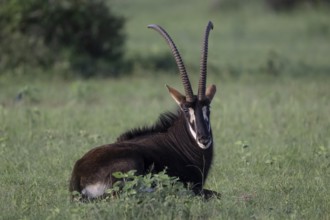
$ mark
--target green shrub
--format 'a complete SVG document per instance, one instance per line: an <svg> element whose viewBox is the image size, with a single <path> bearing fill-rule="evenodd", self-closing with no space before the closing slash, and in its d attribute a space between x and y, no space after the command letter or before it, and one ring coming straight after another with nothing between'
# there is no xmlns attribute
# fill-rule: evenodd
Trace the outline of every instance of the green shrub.
<svg viewBox="0 0 330 220"><path fill-rule="evenodd" d="M160 203L163 199L163 203L168 200L174 200L179 198L183 200L190 200L194 193L188 188L184 187L183 183L179 182L178 177L171 177L167 175L165 170L156 174L152 174L150 173L143 176L141 175L135 175L135 169L126 173L118 172L113 173L113 176L120 180L115 182L112 188L107 190L107 196L99 199L100 200L106 201L115 199L119 199L123 201L132 200L130 201L136 200L133 202L144 200L149 200L157 198ZM81 195L76 191L71 194L74 196L74 201L83 201Z"/></svg>
<svg viewBox="0 0 330 220"><path fill-rule="evenodd" d="M0 2L0 33L1 41L0 46L1 52L1 57L0 64L2 68L12 68L20 65L35 66L40 66L44 68L50 68L61 65L78 71L81 75L88 76L93 75L96 71L114 74L119 66L123 56L123 46L125 38L123 31L124 18L113 15L103 0L27 0L23 1L17 0L4 0Z"/></svg>
<svg viewBox="0 0 330 220"><path fill-rule="evenodd" d="M253 4L258 5L265 5L270 9L274 11L287 11L294 10L294 9L303 5L311 7L316 7L329 6L330 2L330 0L250 0L248 5L246 1L242 0L212 0L211 3L210 7L212 11L216 11L220 10L224 11L239 10L237 9Z"/></svg>
<svg viewBox="0 0 330 220"><path fill-rule="evenodd" d="M266 4L273 10L278 11L285 11L292 10L298 7L303 4L312 6L316 6L322 4L322 5L327 4L329 4L330 2L329 0L266 0Z"/></svg>

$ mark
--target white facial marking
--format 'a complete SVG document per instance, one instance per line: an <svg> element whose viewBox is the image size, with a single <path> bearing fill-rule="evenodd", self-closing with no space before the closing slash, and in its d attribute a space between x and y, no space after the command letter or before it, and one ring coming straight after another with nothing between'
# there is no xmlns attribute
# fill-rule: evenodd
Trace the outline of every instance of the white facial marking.
<svg viewBox="0 0 330 220"><path fill-rule="evenodd" d="M191 108L189 108L190 122L192 125L194 123L195 119L195 114L193 109Z"/></svg>
<svg viewBox="0 0 330 220"><path fill-rule="evenodd" d="M194 139L197 140L197 136L196 133L191 126L192 123L193 125L195 121L195 117L194 110L191 108L189 108L190 121L190 125L188 122L189 128L189 129Z"/></svg>
<svg viewBox="0 0 330 220"><path fill-rule="evenodd" d="M207 145L204 145L198 141L197 140L197 144L198 144L200 148L205 149L209 148L212 142L212 140L210 140Z"/></svg>
<svg viewBox="0 0 330 220"><path fill-rule="evenodd" d="M207 108L205 105L202 109L204 120L209 121L207 114Z"/></svg>
<svg viewBox="0 0 330 220"><path fill-rule="evenodd" d="M93 185L88 185L82 190L82 194L86 195L89 198L95 198L100 196L104 194L107 187L107 185L103 183L97 182L99 183L91 184Z"/></svg>
<svg viewBox="0 0 330 220"><path fill-rule="evenodd" d="M189 123L188 122L189 129L194 139L197 140L197 136L195 131L194 131Z"/></svg>
<svg viewBox="0 0 330 220"><path fill-rule="evenodd" d="M190 122L190 124L188 123L189 128L190 132L200 148L205 149L209 148L212 143L212 140L209 141L207 145L205 145L201 143L197 140L197 135L196 133L191 126L195 121L195 114L193 109L191 108L189 108ZM209 120L208 116L207 115L207 108L205 105L202 109L203 115L204 120L208 122ZM208 123L208 129L210 132L210 123Z"/></svg>
<svg viewBox="0 0 330 220"><path fill-rule="evenodd" d="M202 109L203 115L204 120L208 122L208 129L210 132L211 129L208 116L207 113L207 108L205 105Z"/></svg>

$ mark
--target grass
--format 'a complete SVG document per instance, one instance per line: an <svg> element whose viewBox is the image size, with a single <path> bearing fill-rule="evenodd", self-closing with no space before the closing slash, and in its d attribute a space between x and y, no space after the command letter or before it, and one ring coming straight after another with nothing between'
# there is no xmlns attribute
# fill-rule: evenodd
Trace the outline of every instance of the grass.
<svg viewBox="0 0 330 220"><path fill-rule="evenodd" d="M100 80L46 83L33 81L30 86L38 91L33 98L25 96L22 101L12 101L16 93L20 91L22 84L9 83L4 89L7 94L2 93L0 149L1 155L1 206L3 219L43 219L48 218L53 219L136 218L151 218L158 217L162 219L181 218L262 218L327 219L330 202L328 183L330 179L330 157L329 134L330 130L328 112L330 106L328 78L310 80L305 78L293 80L276 79L271 81L257 80L253 82L215 79L213 82L218 85L219 91L212 104L212 118L216 155L211 173L207 182L207 187L222 192L223 198L219 201L204 202L197 198L191 198L188 203L185 198L174 198L165 205L156 201L163 201L163 197L155 197L140 204L129 199L87 204L70 203L67 188L69 176L74 162L92 147L111 142L123 131L129 128L154 121L161 111L174 109L175 105L163 87L158 86L159 82L175 83L177 76L159 76L146 79L135 78L100 81ZM129 80L132 89L123 89Z"/></svg>
<svg viewBox="0 0 330 220"><path fill-rule="evenodd" d="M218 91L212 104L212 125L215 141L215 156L213 166L205 187L222 192L222 199L205 202L197 197L158 194L150 195L141 201L129 196L111 200L85 204L69 202L68 182L73 165L89 148L114 141L119 134L130 128L153 123L161 112L177 108L163 85L166 83L181 89L178 75L162 71L145 70L138 66L133 75L115 79L70 80L19 77L0 75L0 219L201 219L329 219L330 201L330 120L329 116L330 102L330 83L328 58L330 54L328 16L324 9L305 11L297 11L292 14L272 14L255 5L242 8L237 11L211 10L211 3L162 1L154 2L144 0L137 3L130 1L113 1L115 9L129 18L127 26L129 37L127 46L128 56L133 59L137 56L146 56L146 62L153 57L168 52L167 46L157 34L145 28L148 23L158 23L166 27L177 43L192 75L192 80L196 86L201 33L207 21L212 20L216 26L210 37L210 68L208 82L216 84Z"/></svg>

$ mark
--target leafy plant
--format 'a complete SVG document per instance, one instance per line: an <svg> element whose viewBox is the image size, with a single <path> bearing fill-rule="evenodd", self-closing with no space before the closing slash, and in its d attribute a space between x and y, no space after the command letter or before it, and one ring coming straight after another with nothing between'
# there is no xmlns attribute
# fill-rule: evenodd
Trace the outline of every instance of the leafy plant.
<svg viewBox="0 0 330 220"><path fill-rule="evenodd" d="M113 200L137 200L140 202L153 198L157 198L158 201L162 200L165 201L171 198L189 199L193 194L193 193L189 188L185 188L181 182L179 182L177 177L171 177L166 174L166 170L159 173L155 174L150 173L146 175L136 175L136 171L134 170L125 173L121 172L116 172L112 175L119 180L114 183L114 185L106 191L106 196L98 200L104 201ZM72 193L75 201L80 201L82 197L77 191Z"/></svg>
<svg viewBox="0 0 330 220"><path fill-rule="evenodd" d="M0 35L2 43L0 45L2 56L0 63L3 68L10 68L20 65L39 65L45 68L49 68L60 63L69 63L69 67L79 71L84 76L89 76L96 73L96 69L101 69L113 74L121 61L123 53L123 46L125 38L123 31L124 19L112 13L103 0L61 0L55 1L33 0L22 1L16 0L0 1Z"/></svg>
<svg viewBox="0 0 330 220"><path fill-rule="evenodd" d="M107 199L115 197L119 197L123 198L132 197L141 199L145 199L148 197L159 197L165 200L170 196L187 196L192 195L192 191L188 189L184 188L183 183L179 182L177 177L171 177L166 174L166 170L156 174L152 174L150 173L144 176L140 175L135 175L135 171L133 170L126 173L116 172L112 175L116 178L120 180L114 184L114 186L107 191L108 195Z"/></svg>

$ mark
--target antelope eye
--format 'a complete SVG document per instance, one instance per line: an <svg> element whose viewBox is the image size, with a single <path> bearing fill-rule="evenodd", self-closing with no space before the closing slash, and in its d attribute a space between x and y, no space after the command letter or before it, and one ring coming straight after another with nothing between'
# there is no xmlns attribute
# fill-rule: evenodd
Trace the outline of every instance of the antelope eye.
<svg viewBox="0 0 330 220"><path fill-rule="evenodd" d="M188 113L189 111L187 107L183 107L182 110L185 112L183 113Z"/></svg>
<svg viewBox="0 0 330 220"><path fill-rule="evenodd" d="M209 99L205 99L201 101L201 104L204 106L209 107L211 102L210 101Z"/></svg>
<svg viewBox="0 0 330 220"><path fill-rule="evenodd" d="M211 107L209 104L207 104L202 107L205 108L209 111L210 111Z"/></svg>
<svg viewBox="0 0 330 220"><path fill-rule="evenodd" d="M189 108L192 108L193 107L193 103L187 103L189 102L182 104L181 107L184 112L187 113L189 112Z"/></svg>
<svg viewBox="0 0 330 220"><path fill-rule="evenodd" d="M195 108L193 107L197 104L194 102L186 102L185 104L184 102L184 107L188 109L191 108Z"/></svg>

